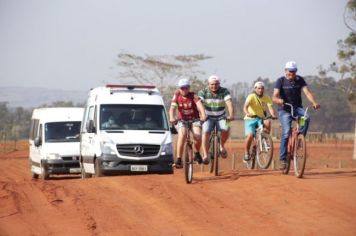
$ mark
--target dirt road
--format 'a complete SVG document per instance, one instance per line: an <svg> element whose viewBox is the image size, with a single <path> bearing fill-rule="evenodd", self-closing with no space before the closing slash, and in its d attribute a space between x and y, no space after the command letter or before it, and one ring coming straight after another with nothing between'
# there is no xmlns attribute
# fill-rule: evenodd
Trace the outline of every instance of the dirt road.
<svg viewBox="0 0 356 236"><path fill-rule="evenodd" d="M181 171L176 171L174 175L156 175L122 176L95 178L83 180L76 176L55 177L48 181L30 179L29 166L26 151L18 151L0 156L0 235L356 235L356 168L342 169L312 169L307 171L304 179L298 179L291 175L283 176L277 171L248 171L241 168L235 172L225 171L220 178L214 178L207 174L198 173L193 185L186 185Z"/></svg>

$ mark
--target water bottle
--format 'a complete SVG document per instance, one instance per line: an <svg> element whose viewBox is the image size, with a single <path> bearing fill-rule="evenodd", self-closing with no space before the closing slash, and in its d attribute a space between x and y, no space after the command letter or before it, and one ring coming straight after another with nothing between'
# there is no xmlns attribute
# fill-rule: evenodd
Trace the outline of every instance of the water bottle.
<svg viewBox="0 0 356 236"><path fill-rule="evenodd" d="M300 126L304 126L305 124L305 116L301 116L299 119L299 124Z"/></svg>

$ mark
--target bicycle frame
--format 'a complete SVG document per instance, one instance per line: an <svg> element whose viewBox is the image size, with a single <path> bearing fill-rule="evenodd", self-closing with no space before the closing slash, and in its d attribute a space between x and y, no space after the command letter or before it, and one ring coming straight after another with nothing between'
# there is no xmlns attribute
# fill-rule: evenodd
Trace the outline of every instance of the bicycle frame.
<svg viewBox="0 0 356 236"><path fill-rule="evenodd" d="M215 125L210 135L209 144L209 152L211 153L210 166L210 173L213 173L214 171L214 175L217 176L219 175L218 170L219 172L218 166L219 168L219 160L221 139L221 132L217 130L217 126ZM225 119L228 123L229 121L225 118L227 117L221 117L216 121L224 120Z"/></svg>
<svg viewBox="0 0 356 236"><path fill-rule="evenodd" d="M261 123L256 129L256 133L253 138L253 142L251 146L250 147L250 160L246 162L247 168L249 169L253 169L255 165L256 160L258 165L258 166L263 169L267 169L269 166L272 160L273 156L273 142L271 137L268 133L264 132L264 122ZM273 117L268 116L268 117L262 119L262 121L272 118ZM266 156L262 156L262 154L268 155Z"/></svg>
<svg viewBox="0 0 356 236"><path fill-rule="evenodd" d="M218 176L218 163L219 153L221 138L218 131L216 125L211 133L209 141L209 149L211 154L210 165L210 173L214 173L215 176Z"/></svg>
<svg viewBox="0 0 356 236"><path fill-rule="evenodd" d="M300 133L299 129L300 129L299 119L301 119L297 116L294 116L294 108L292 104L286 103L284 104L290 106L291 110L291 115L293 119L292 122L291 130L288 141L287 152L287 166L285 170L283 170L283 174L288 174L288 173L290 169L290 161L294 160L294 169L295 175L299 178L301 178L304 172L305 165L306 159L306 154L305 143L304 134ZM297 167L298 163L301 163L294 157L297 157L297 152L298 138L303 141L302 142L303 148L302 147L303 152L303 156L302 165L301 169L299 171L299 167ZM309 106L308 106L305 111L303 116L306 117L308 112ZM296 123L295 127L292 123Z"/></svg>

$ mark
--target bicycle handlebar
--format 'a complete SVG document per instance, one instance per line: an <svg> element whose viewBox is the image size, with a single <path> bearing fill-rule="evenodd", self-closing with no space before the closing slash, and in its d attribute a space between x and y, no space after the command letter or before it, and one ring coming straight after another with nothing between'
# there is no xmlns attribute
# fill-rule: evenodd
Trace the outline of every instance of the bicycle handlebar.
<svg viewBox="0 0 356 236"><path fill-rule="evenodd" d="M299 117L295 116L294 115L294 106L292 104L288 103L284 103L284 105L286 105L290 107L291 109L291 114L294 119L296 119ZM309 108L311 106L307 106L304 113L304 116L306 116Z"/></svg>

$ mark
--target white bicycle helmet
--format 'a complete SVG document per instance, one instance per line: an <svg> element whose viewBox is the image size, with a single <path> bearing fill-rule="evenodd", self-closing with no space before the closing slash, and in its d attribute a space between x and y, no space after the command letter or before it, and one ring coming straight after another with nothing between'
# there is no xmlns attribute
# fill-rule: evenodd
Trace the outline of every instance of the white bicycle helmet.
<svg viewBox="0 0 356 236"><path fill-rule="evenodd" d="M188 79L184 78L182 80L181 78L178 82L177 87L181 88L184 87L190 87L190 83Z"/></svg>
<svg viewBox="0 0 356 236"><path fill-rule="evenodd" d="M285 66L285 69L289 70L287 71L296 72L298 70L297 65L298 64L294 61L288 61Z"/></svg>

